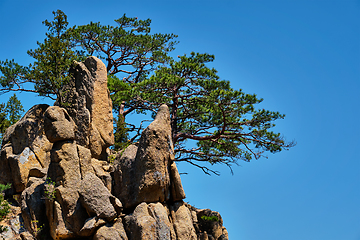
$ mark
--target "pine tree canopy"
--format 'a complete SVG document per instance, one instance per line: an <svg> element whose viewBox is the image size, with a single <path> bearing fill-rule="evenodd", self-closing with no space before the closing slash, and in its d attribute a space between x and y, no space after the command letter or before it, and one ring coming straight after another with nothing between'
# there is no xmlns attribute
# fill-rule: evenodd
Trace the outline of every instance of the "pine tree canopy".
<svg viewBox="0 0 360 240"><path fill-rule="evenodd" d="M219 173L208 167L219 162L230 167L240 160L248 161L264 156L266 152L276 153L294 146L295 142L286 142L280 134L270 130L275 126L274 120L283 119L286 115L256 107L264 100L253 94L247 94L242 91L231 88L229 81L221 80L214 68L207 67L207 63L215 61L213 55L192 52L188 55L179 56L175 60L168 54L175 49L177 35L171 34L151 33L151 19L141 20L124 15L115 21L115 26L91 22L86 25L68 27L67 17L62 11L56 10L53 21L44 20L43 24L47 27L46 37L43 42L38 42L38 48L27 52L35 61L27 66L21 66L13 60L0 61L0 93L12 91L28 91L54 99L59 98L61 89L69 80L69 69L74 61L80 61L91 55L96 56L104 61L108 74L108 84L115 114L115 149L120 150L138 139L141 127L128 123L126 116L131 113L154 113L164 102L170 107L171 126L177 161L184 161L201 168L206 173ZM33 88L29 89L27 83L33 83Z"/></svg>

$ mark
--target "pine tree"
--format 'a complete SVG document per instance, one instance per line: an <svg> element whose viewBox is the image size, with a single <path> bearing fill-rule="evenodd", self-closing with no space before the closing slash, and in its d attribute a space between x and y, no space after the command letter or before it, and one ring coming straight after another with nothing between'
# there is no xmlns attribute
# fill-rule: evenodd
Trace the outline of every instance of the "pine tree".
<svg viewBox="0 0 360 240"><path fill-rule="evenodd" d="M211 164L221 163L230 166L236 164L238 159L246 161L264 156L265 151L275 153L293 146L295 142L286 142L279 133L275 133L269 129L275 126L274 121L278 119L283 119L286 115L263 109L257 109L256 105L264 101L253 94L247 94L241 90L235 90L230 87L229 81L220 80L216 70L208 68L205 64L214 61L214 56L209 54L201 54L192 52L189 56L181 56L179 61L171 61L169 66L159 68L150 78L138 84L138 90L141 99L147 100L142 103L149 109L155 109L165 102L170 108L172 132L172 138L175 145L176 160L187 162L201 168L206 173L218 173L198 162L207 162ZM185 143L188 139L196 142L196 147L190 147Z"/></svg>
<svg viewBox="0 0 360 240"><path fill-rule="evenodd" d="M185 161L200 168L206 173L217 173L202 163L214 164L221 163L230 167L240 159L246 161L264 156L266 152L275 153L294 146L295 142L286 142L280 134L271 131L276 120L283 119L286 115L256 107L264 100L253 94L246 94L241 89L237 90L231 88L229 81L221 80L215 69L208 68L205 64L214 61L214 56L209 54L192 53L188 56L179 56L177 62L168 55L177 43L174 34L151 33L151 19L141 20L124 15L115 21L116 26L93 23L68 28L67 16L59 10L54 13L54 20L42 22L48 29L44 43L38 43L38 48L27 53L34 58L34 62L28 66L21 66L13 60L0 61L0 92L17 91L27 91L55 99L61 97L61 89L70 78L68 71L73 61L79 61L90 55L95 55L106 63L108 75L108 85L113 103L113 109L116 116L114 121L115 129L115 149L121 149L137 139L142 128L128 123L126 117L131 113L154 113L161 104L165 103L169 106L171 113L172 136L178 161ZM195 148L186 142L191 140L197 144ZM34 88L29 90L27 83L32 83ZM7 117L0 110L0 119ZM135 132L129 140L130 132Z"/></svg>
<svg viewBox="0 0 360 240"><path fill-rule="evenodd" d="M12 125L16 123L21 117L24 111L23 107L20 101L17 97L15 93L14 95L10 97L7 103L0 103L0 143L7 128Z"/></svg>
<svg viewBox="0 0 360 240"><path fill-rule="evenodd" d="M80 60L84 59L80 51L74 50L72 45L66 32L68 23L67 21L67 17L62 11L58 10L52 14L54 14L54 20L50 22L46 20L42 23L49 29L43 42L37 42L39 48L28 50L28 55L34 58L34 62L28 66L22 66L18 64L13 60L0 61L0 72L4 75L0 77L0 82L2 86L1 92L16 91L34 92L42 96L48 97L54 100L59 96L62 86L68 82L69 78L68 72L70 67L74 60ZM29 87L28 82L32 84L33 88Z"/></svg>

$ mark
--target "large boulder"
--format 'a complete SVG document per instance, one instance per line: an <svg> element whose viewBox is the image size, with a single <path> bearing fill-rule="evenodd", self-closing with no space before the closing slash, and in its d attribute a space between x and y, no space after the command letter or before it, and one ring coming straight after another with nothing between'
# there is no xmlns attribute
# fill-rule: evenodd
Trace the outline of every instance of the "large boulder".
<svg viewBox="0 0 360 240"><path fill-rule="evenodd" d="M51 151L51 163L48 170L47 176L58 185L63 185L61 186L72 188L76 188L79 184L81 179L80 162L78 155L77 146L75 142L71 140L65 141L56 142L53 147Z"/></svg>
<svg viewBox="0 0 360 240"><path fill-rule="evenodd" d="M66 108L68 112L74 121L77 127L75 132L77 143L90 149L94 158L104 159L106 154L106 149L110 146L114 144L112 108L112 103L107 86L107 74L106 67L102 61L95 57L89 57L83 62L77 62L70 71L72 78L70 81L62 90L61 98L57 100L56 104Z"/></svg>
<svg viewBox="0 0 360 240"><path fill-rule="evenodd" d="M29 180L27 188L22 192L21 197L21 202L20 202L22 214L24 225L28 231L32 233L36 237L39 239L43 239L43 237L38 236L40 235L48 237L48 224L45 210L44 187L45 179L33 178Z"/></svg>
<svg viewBox="0 0 360 240"><path fill-rule="evenodd" d="M154 120L142 133L138 146L131 145L126 149L118 154L115 160L115 168L114 179L115 185L114 193L122 202L125 208L129 208L134 207L143 202L149 203L154 202L177 201L186 197L182 188L181 181L175 163L173 163L174 157L174 153L171 136L170 117L169 110L167 105L162 105L159 110Z"/></svg>
<svg viewBox="0 0 360 240"><path fill-rule="evenodd" d="M180 175L177 168L176 163L173 161L170 165L170 171L171 187L170 185L171 193L171 201L175 202L184 199L186 196L184 190L182 186Z"/></svg>
<svg viewBox="0 0 360 240"><path fill-rule="evenodd" d="M52 147L52 143L47 138L44 129L44 114L49 106L45 104L34 105L16 124L9 127L4 134L1 152L0 155L0 183L4 184L11 183L16 193L20 193L25 189L31 169L36 168L47 168L50 162L50 151Z"/></svg>
<svg viewBox="0 0 360 240"><path fill-rule="evenodd" d="M55 142L51 153L51 162L47 174L48 182L45 186L45 191L48 195L46 201L46 210L49 223L51 236L55 239L62 239L78 237L89 237L100 226L111 221L121 214L122 208L121 202L115 197L111 193L100 178L96 176L91 164L91 153L84 147L76 144L73 140Z"/></svg>
<svg viewBox="0 0 360 240"><path fill-rule="evenodd" d="M92 166L91 152L90 149L84 147L79 145L77 145L78 157L79 157L80 165L81 178L83 179L87 173L94 173L94 169Z"/></svg>
<svg viewBox="0 0 360 240"><path fill-rule="evenodd" d="M70 117L65 109L57 106L52 106L47 108L45 112L45 116L44 127L46 135L49 140L50 141L54 143L55 142L63 140L71 140L75 139L75 125L73 121Z"/></svg>
<svg viewBox="0 0 360 240"><path fill-rule="evenodd" d="M128 240L121 218L119 218L112 224L108 224L104 226L100 227L94 235L93 240Z"/></svg>
<svg viewBox="0 0 360 240"><path fill-rule="evenodd" d="M91 158L91 165L93 169L94 172L98 178L100 178L109 191L113 190L112 189L112 179L111 174L114 170L114 169L113 165L108 163L107 161L103 161L99 160L93 158L92 160Z"/></svg>
<svg viewBox="0 0 360 240"><path fill-rule="evenodd" d="M55 143L51 152L51 163L49 167L47 175L48 181L46 185L45 184L47 194L46 205L47 215L49 222L51 236L55 239L67 238L71 236L75 236L75 233L79 232L83 225L87 216L85 209L80 205L78 190L80 186L81 179L80 162L78 155L77 146L75 142L71 140L66 141L60 141Z"/></svg>
<svg viewBox="0 0 360 240"><path fill-rule="evenodd" d="M197 211L197 216L199 228L200 228L202 232L206 232L207 234L215 239L219 239L221 236L222 238L221 239L225 239L225 231L223 236L223 221L221 215L217 212L213 211L209 209L202 209Z"/></svg>
<svg viewBox="0 0 360 240"><path fill-rule="evenodd" d="M143 202L136 207L133 213L125 217L125 224L130 240L137 240L158 239L167 240L176 239L175 232L172 225L169 220L169 216L167 208L160 203L153 203L147 204Z"/></svg>
<svg viewBox="0 0 360 240"><path fill-rule="evenodd" d="M170 206L171 214L176 234L178 240L197 240L197 235L194 226L192 215L188 207L181 201L182 202L177 202Z"/></svg>
<svg viewBox="0 0 360 240"><path fill-rule="evenodd" d="M79 190L80 195L80 199L83 205L90 216L94 216L110 221L114 219L120 213L122 209L122 205L120 201L112 195L109 191L104 185L102 181L93 173L87 173L81 183Z"/></svg>
<svg viewBox="0 0 360 240"><path fill-rule="evenodd" d="M137 172L134 167L134 163L136 155L138 148L135 144L128 146L124 151L120 151L117 155L114 162L115 170L113 174L114 185L114 189L113 191L115 196L119 198L122 203L123 203L125 208L128 208L133 205L132 200L132 196L134 187L133 185L134 183L133 178Z"/></svg>

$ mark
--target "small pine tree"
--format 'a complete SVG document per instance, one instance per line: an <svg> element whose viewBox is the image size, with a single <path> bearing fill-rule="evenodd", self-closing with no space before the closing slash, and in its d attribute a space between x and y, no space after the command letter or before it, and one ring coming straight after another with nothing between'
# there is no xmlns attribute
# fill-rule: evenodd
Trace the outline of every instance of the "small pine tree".
<svg viewBox="0 0 360 240"><path fill-rule="evenodd" d="M0 144L2 141L2 139L5 132L8 127L16 123L21 117L24 111L23 107L20 101L17 97L15 93L14 95L10 97L7 103L1 103L0 106Z"/></svg>

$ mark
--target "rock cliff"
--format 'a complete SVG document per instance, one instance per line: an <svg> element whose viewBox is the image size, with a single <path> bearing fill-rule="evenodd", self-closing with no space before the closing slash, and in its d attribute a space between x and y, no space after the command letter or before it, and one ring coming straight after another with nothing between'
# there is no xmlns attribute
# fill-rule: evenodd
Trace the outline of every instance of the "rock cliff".
<svg viewBox="0 0 360 240"><path fill-rule="evenodd" d="M52 106L42 104L32 107L21 120L7 130L4 136L0 156L0 183L12 183L12 189L6 193L8 197L15 199L12 214L5 222L9 227L7 231L0 235L6 239L20 239L24 240L37 239L74 239L115 240L167 239L172 240L204 239L226 240L228 236L219 213L206 209L197 209L183 202L185 195L174 159L174 151L172 143L169 110L166 105L161 106L154 121L143 131L139 142L129 146L117 154L113 162L108 161L109 147L114 143L112 109L112 105L107 86L106 66L96 57L89 57L84 62L78 63L70 70L72 78L68 85L62 89L62 97Z"/></svg>

